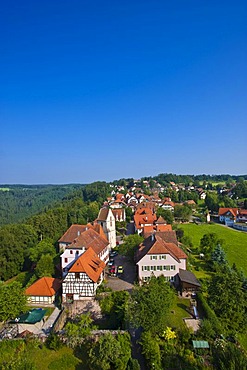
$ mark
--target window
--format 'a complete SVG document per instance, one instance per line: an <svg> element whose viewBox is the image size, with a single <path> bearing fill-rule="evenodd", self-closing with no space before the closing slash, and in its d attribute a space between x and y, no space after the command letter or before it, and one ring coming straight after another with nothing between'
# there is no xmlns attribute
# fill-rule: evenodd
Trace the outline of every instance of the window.
<svg viewBox="0 0 247 370"><path fill-rule="evenodd" d="M166 259L166 255L161 255L160 254L159 259L162 260Z"/></svg>
<svg viewBox="0 0 247 370"><path fill-rule="evenodd" d="M157 255L151 255L150 258L150 260L157 260Z"/></svg>
<svg viewBox="0 0 247 370"><path fill-rule="evenodd" d="M68 262L68 258L65 258L64 261L66 264Z"/></svg>
<svg viewBox="0 0 247 370"><path fill-rule="evenodd" d="M171 265L171 270L176 270L176 266L175 265Z"/></svg>
<svg viewBox="0 0 247 370"><path fill-rule="evenodd" d="M70 250L70 254L73 254L73 250Z"/></svg>
<svg viewBox="0 0 247 370"><path fill-rule="evenodd" d="M75 279L79 279L80 278L80 274L81 273L77 272L75 274Z"/></svg>

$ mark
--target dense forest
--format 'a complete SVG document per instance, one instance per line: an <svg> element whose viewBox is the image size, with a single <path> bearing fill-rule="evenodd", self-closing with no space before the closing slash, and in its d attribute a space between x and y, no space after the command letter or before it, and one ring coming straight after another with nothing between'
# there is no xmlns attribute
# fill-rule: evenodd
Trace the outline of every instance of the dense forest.
<svg viewBox="0 0 247 370"><path fill-rule="evenodd" d="M38 213L46 208L51 207L58 201L68 198L76 190L82 189L83 185L78 185L73 184L69 185L0 185L0 225L22 222L26 218Z"/></svg>
<svg viewBox="0 0 247 370"><path fill-rule="evenodd" d="M18 274L19 272L29 270L34 261L32 258L32 248L37 247L40 242L43 241L43 247L49 251L50 256L50 249L46 246L52 243L55 251L57 241L72 224L85 224L96 219L103 200L109 195L110 189L109 185L103 182L98 182L79 188L77 187L74 191L69 193L60 201L56 201L54 206L46 207L46 209L26 219L22 223L3 225L0 228L0 247L1 251L0 264L0 280L6 280ZM6 223L6 219L3 219L4 223Z"/></svg>

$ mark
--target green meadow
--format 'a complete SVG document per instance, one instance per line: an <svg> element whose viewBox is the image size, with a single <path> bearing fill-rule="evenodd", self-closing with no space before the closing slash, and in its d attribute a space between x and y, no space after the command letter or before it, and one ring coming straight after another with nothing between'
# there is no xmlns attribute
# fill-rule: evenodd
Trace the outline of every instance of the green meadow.
<svg viewBox="0 0 247 370"><path fill-rule="evenodd" d="M184 230L184 235L190 236L192 240L194 248L200 246L200 240L204 234L209 233L213 233L217 234L219 238L224 240L223 246L222 246L226 253L227 259L231 266L234 262L239 270L241 268L247 277L247 233L242 232L229 228L216 224L184 224L178 226Z"/></svg>

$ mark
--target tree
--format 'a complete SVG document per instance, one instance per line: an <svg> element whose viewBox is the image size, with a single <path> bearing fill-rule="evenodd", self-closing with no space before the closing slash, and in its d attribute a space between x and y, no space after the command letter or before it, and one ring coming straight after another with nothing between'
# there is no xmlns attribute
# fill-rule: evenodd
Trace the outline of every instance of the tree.
<svg viewBox="0 0 247 370"><path fill-rule="evenodd" d="M226 256L224 251L220 245L218 244L215 248L211 255L211 259L215 264L222 265L227 264Z"/></svg>
<svg viewBox="0 0 247 370"><path fill-rule="evenodd" d="M109 324L110 328L115 329L124 329L125 327L126 314L128 303L129 297L129 293L125 291L115 291L106 296L101 300L100 301L100 305L103 313L109 316Z"/></svg>
<svg viewBox="0 0 247 370"><path fill-rule="evenodd" d="M2 282L0 285L0 321L5 321L9 319L13 319L26 310L27 298L25 295L20 283L16 282L6 285L5 286Z"/></svg>
<svg viewBox="0 0 247 370"><path fill-rule="evenodd" d="M216 340L214 344L213 351L213 360L215 368L219 370L227 370L231 369L234 370L236 369L247 370L247 357L246 353L239 348L234 344L229 342L228 343L222 340Z"/></svg>
<svg viewBox="0 0 247 370"><path fill-rule="evenodd" d="M202 251L208 258L211 257L212 252L214 251L217 246L222 246L224 242L222 239L219 239L216 233L206 233L208 234L204 234L200 241L200 247Z"/></svg>
<svg viewBox="0 0 247 370"><path fill-rule="evenodd" d="M174 218L174 217L171 211L163 209L162 207L159 207L156 212L157 218L160 216L162 216L167 223L168 224L173 224Z"/></svg>
<svg viewBox="0 0 247 370"><path fill-rule="evenodd" d="M34 263L37 263L42 256L42 255L46 255L48 254L54 258L56 254L56 251L51 239L44 239L38 243L35 247L29 249L29 256L30 260Z"/></svg>
<svg viewBox="0 0 247 370"><path fill-rule="evenodd" d="M218 212L219 207L218 203L219 203L217 194L215 193L207 193L205 200L205 204L208 209L213 212Z"/></svg>
<svg viewBox="0 0 247 370"><path fill-rule="evenodd" d="M134 286L131 296L129 307L129 317L134 326L137 327L141 326L145 331L149 331L153 333L162 333L166 327L166 323L167 315L174 299L175 294L169 283L166 281L164 276L156 277L152 276L149 283L142 286Z"/></svg>
<svg viewBox="0 0 247 370"><path fill-rule="evenodd" d="M124 243L119 246L119 253L129 257L129 258L133 260L135 252L136 251L138 246L143 242L144 238L137 234L132 234L134 235L129 235L124 237L123 242Z"/></svg>
<svg viewBox="0 0 247 370"><path fill-rule="evenodd" d="M184 221L189 221L191 214L192 216L192 211L190 207L187 205L178 205L174 207L174 217L177 219Z"/></svg>
<svg viewBox="0 0 247 370"><path fill-rule="evenodd" d="M71 347L74 348L83 342L85 338L89 335L94 328L93 324L92 326L93 321L91 318L89 313L81 315L75 322L68 322L65 327L65 336L67 340L67 344Z"/></svg>
<svg viewBox="0 0 247 370"><path fill-rule="evenodd" d="M39 278L45 276L50 276L54 275L54 270L53 257L48 254L46 255L41 256L40 260L39 260L35 269L35 273Z"/></svg>
<svg viewBox="0 0 247 370"><path fill-rule="evenodd" d="M117 334L115 337L109 333L102 335L89 351L89 368L93 370L107 370L114 369L125 370L131 355L130 337L128 333L122 334Z"/></svg>
<svg viewBox="0 0 247 370"><path fill-rule="evenodd" d="M159 344L159 340L158 336L154 336L150 331L147 331L142 333L140 343L142 347L142 352L145 357L149 369L160 370L161 368L161 354Z"/></svg>
<svg viewBox="0 0 247 370"><path fill-rule="evenodd" d="M246 329L246 311L247 309L246 294L242 288L242 282L239 277L236 271L227 267L223 267L218 271L214 275L208 289L208 294L209 305L212 307L216 314L220 319L225 328L228 333L235 333L238 331L242 331Z"/></svg>
<svg viewBox="0 0 247 370"><path fill-rule="evenodd" d="M126 218L126 222L130 222L133 217L133 212L131 208L130 207L126 207L125 210Z"/></svg>

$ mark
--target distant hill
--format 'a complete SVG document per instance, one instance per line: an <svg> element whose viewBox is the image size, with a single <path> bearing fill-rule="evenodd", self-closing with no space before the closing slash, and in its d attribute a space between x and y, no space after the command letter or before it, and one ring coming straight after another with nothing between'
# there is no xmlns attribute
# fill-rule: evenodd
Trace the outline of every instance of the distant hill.
<svg viewBox="0 0 247 370"><path fill-rule="evenodd" d="M69 184L67 185L0 185L0 225L23 222L27 218L55 205L56 203L74 196L75 192L82 193L82 188L85 186L81 184Z"/></svg>

